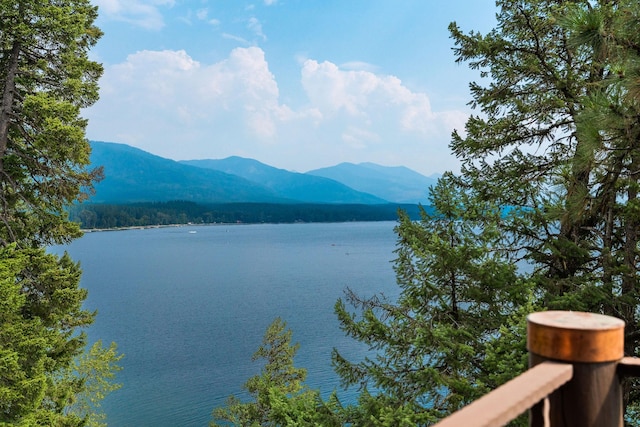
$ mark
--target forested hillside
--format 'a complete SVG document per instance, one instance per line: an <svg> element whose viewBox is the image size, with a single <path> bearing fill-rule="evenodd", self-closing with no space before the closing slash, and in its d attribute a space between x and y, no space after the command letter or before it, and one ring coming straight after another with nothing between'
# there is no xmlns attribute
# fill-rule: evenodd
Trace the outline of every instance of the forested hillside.
<svg viewBox="0 0 640 427"><path fill-rule="evenodd" d="M182 201L169 202L144 203L121 205L99 204L85 204L74 206L70 212L71 220L78 222L83 229L100 229L139 226L167 225L172 224L257 223L329 222L372 221L393 221L397 219L398 209L402 209L415 218L419 217L418 205L402 205L386 204L382 205L324 204L285 204L241 203L208 205Z"/></svg>
<svg viewBox="0 0 640 427"><path fill-rule="evenodd" d="M89 200L93 203L110 203L161 202L176 200L183 200L204 203L260 202L284 202L291 201L279 195L274 191L262 185L252 182L241 177L214 170L207 170L175 162L127 145L94 141L90 143L92 148L91 159L92 164L103 168L104 179L95 185L95 194Z"/></svg>
<svg viewBox="0 0 640 427"><path fill-rule="evenodd" d="M340 204L380 204L387 203L385 199L355 189L331 179L286 171L263 164L255 160L235 157L219 160L199 160L179 162L164 158L124 144L92 141L91 164L104 168L104 179L95 185L95 193L90 199L90 203L104 203L117 204L182 200L208 204L215 203L317 203ZM388 182L377 182L382 189Z"/></svg>
<svg viewBox="0 0 640 427"><path fill-rule="evenodd" d="M397 202L393 199L386 199L373 195L375 193L359 190L345 184L341 181L313 175L291 172L266 165L256 160L237 157L215 160L198 160L182 161L181 163L205 169L211 169L239 176L253 182L261 184L275 192L284 198L306 203L335 203L379 204L389 201ZM389 186L389 182L378 182L379 190Z"/></svg>

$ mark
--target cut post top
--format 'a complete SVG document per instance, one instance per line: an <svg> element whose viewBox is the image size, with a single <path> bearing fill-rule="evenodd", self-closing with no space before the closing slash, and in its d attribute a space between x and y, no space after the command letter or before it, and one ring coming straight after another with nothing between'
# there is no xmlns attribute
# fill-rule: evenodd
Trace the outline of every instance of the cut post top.
<svg viewBox="0 0 640 427"><path fill-rule="evenodd" d="M530 314L527 318L527 348L530 352L546 358L561 361L591 363L616 361L624 357L624 321L614 317L599 314L568 311L547 311Z"/></svg>

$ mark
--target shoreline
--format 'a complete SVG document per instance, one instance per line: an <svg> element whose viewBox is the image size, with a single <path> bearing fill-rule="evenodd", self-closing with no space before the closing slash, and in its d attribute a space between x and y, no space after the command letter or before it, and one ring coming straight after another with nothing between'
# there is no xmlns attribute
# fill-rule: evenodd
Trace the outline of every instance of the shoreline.
<svg viewBox="0 0 640 427"><path fill-rule="evenodd" d="M138 230L151 229L168 228L191 227L214 226L237 226L246 225L269 224L277 225L278 224L327 224L350 223L388 222L397 222L397 220L382 219L380 220L367 220L345 221L305 221L283 222L233 222L225 223L221 222L207 223L168 224L159 225L130 226L107 228L103 228L79 229L83 233L103 232L118 231Z"/></svg>
<svg viewBox="0 0 640 427"><path fill-rule="evenodd" d="M236 223L201 223L197 224L191 223L187 223L185 224L173 224L155 225L133 226L116 227L108 228L100 228L82 229L81 227L81 232L85 233L117 231L138 230L148 229L169 228L176 227L174 228L183 227L205 226L218 225L240 225Z"/></svg>

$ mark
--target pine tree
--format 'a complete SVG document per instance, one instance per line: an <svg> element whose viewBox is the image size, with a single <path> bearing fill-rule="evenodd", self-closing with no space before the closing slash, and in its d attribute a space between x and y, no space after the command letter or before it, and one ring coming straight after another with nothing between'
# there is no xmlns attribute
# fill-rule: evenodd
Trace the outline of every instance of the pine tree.
<svg viewBox="0 0 640 427"><path fill-rule="evenodd" d="M253 356L253 360L264 360L264 365L260 374L250 378L243 386L253 399L245 403L233 395L228 399L225 407L217 408L213 411L214 419L222 424L212 422L211 426L225 425L229 423L235 426L341 426L339 410L335 397L325 404L318 391L309 389L304 383L306 376L306 369L294 367L293 359L300 345L291 343L292 332L286 328L286 323L277 317L267 329L261 345Z"/></svg>
<svg viewBox="0 0 640 427"><path fill-rule="evenodd" d="M94 315L81 307L87 292L79 288L80 268L66 255L60 257L47 253L43 248L17 249L15 243L0 249L0 425L43 426L79 426L98 417L96 410L88 411L85 402L99 397L99 393L105 394L118 387L111 383L112 373L118 370L116 363L120 358L113 347L106 351L96 344L88 355L82 355L85 345L85 335L78 332L78 328L89 325Z"/></svg>
<svg viewBox="0 0 640 427"><path fill-rule="evenodd" d="M589 285L604 294L603 312L623 318L626 322L625 354L637 356L640 343L640 323L638 317L638 252L640 221L640 150L640 36L637 30L640 23L640 4L625 0L586 8L574 7L561 22L570 34L570 42L577 48L590 52L603 72L603 79L584 99L584 107L577 119L576 134L594 153L592 180L587 196L596 209L603 217L593 228L599 235L598 243L600 252L590 251L602 260L600 268L594 268L594 279ZM640 397L638 379L627 379L625 398L627 404L632 403L637 407Z"/></svg>
<svg viewBox="0 0 640 427"><path fill-rule="evenodd" d="M90 148L84 133L86 121L80 117L80 109L90 105L98 99L97 81L103 71L101 65L88 59L88 52L102 34L93 24L98 10L87 0L44 1L36 0L0 0L0 155L0 243L42 244L61 243L79 235L78 225L67 220L66 207L81 196L81 189L89 189L93 180L99 176L99 170L87 171Z"/></svg>
<svg viewBox="0 0 640 427"><path fill-rule="evenodd" d="M447 176L433 191L434 203L439 213L416 224L400 218L397 269L402 294L397 301L363 299L348 293L348 301L362 316L358 318L341 302L336 309L346 332L371 346L377 355L362 362L348 362L335 353L334 360L345 384L370 384L375 392L365 395L370 408L381 416L391 407L400 421L410 415L416 423L426 423L441 417L524 369L523 317L529 310L560 309L601 312L623 318L627 323L625 353L636 356L640 337L638 318L638 262L640 165L638 84L640 4L633 1L498 0L497 27L485 35L474 32L466 34L453 22L450 26L457 60L480 72L481 82L471 83L472 105L478 112L469 119L463 132L454 132L450 148L463 164L459 177ZM511 270L520 261L525 268Z"/></svg>
<svg viewBox="0 0 640 427"><path fill-rule="evenodd" d="M81 357L87 340L81 330L92 323L95 314L81 308L87 292L79 287L81 269L67 255L57 256L46 252L46 245L67 242L81 234L78 225L68 220L67 207L82 198L101 171L88 169L90 148L85 136L86 121L80 117L80 109L91 105L98 97L97 82L103 67L88 58L88 51L102 34L93 24L98 10L87 0L0 0L0 294L0 424L27 426L79 426L94 423L95 418L80 403L112 388L102 381L108 381L119 357L115 352L94 347L89 359ZM102 385L92 397L86 396L96 382Z"/></svg>
<svg viewBox="0 0 640 427"><path fill-rule="evenodd" d="M590 26L592 30L605 36L615 30L619 21L637 13L638 5L634 2L503 1L497 30L484 37L474 34L466 36L452 25L459 60L468 61L493 81L486 87L472 85L473 103L484 115L469 119L464 137L454 133L452 147L463 163L463 181L472 191L503 206L519 206L522 212L504 227L505 244L518 251L523 250L535 267L535 280L543 293L542 302L546 308L597 311L622 317L628 323L630 331L637 330L634 283L637 279L637 221L635 213L637 178L637 108L623 85L614 83L619 53L613 56L603 39L585 43L568 27L571 21ZM630 333L628 351L635 346Z"/></svg>
<svg viewBox="0 0 640 427"><path fill-rule="evenodd" d="M371 419L388 420L378 425L426 425L467 404L496 386L500 371L486 361L488 347L517 310L527 302L529 296L528 283L518 276L515 264L499 246L500 238L496 224L500 223L503 214L497 206L472 200L457 184L456 178L446 174L432 190L431 206L436 209L432 215L422 210L422 221L415 222L402 212L397 228L398 240L395 269L401 293L396 302L380 297L362 299L352 292L347 293L347 303L361 311L360 317L350 313L344 301L337 301L336 310L342 327L348 335L369 345L375 354L357 363L347 361L335 350L333 357L337 371L347 386L359 385L370 391L360 402L361 410L366 410L355 425L370 425ZM522 367L522 359L519 365L510 368L509 372Z"/></svg>

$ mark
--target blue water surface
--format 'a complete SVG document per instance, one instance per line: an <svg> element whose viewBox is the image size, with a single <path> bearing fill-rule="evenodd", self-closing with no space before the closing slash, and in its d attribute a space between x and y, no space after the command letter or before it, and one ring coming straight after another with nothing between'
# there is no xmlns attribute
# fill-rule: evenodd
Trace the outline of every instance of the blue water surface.
<svg viewBox="0 0 640 427"><path fill-rule="evenodd" d="M251 361L251 356L260 344L264 330L279 315L293 331L293 339L301 345L294 363L308 369L307 384L327 395L335 389L344 400L353 401L357 390L342 390L330 362L331 349L335 347L348 358L359 359L368 351L363 345L343 336L332 308L347 286L366 297L381 292L392 297L398 294L392 264L396 240L393 230L394 222L371 222L366 223L227 225L193 226L88 233L65 248L52 248L56 252L67 250L83 269L82 286L89 290L86 308L99 311L96 321L88 331L90 341L101 339L107 344L114 340L125 357L118 378L124 388L107 397L103 404L110 426L206 426L211 419L211 409L222 404L231 393L241 396L243 382L260 371L260 365Z"/></svg>

